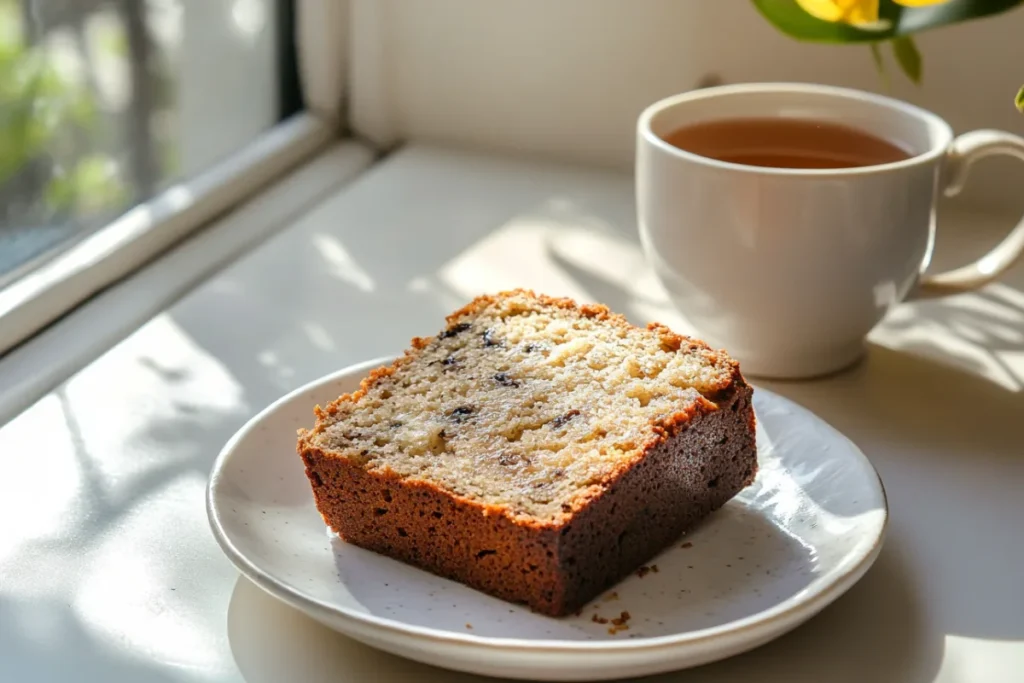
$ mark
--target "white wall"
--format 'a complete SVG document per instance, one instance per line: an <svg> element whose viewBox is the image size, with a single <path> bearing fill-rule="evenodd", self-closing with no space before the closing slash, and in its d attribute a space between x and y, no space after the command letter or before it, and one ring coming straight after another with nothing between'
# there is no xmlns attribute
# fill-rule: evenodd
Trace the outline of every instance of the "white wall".
<svg viewBox="0 0 1024 683"><path fill-rule="evenodd" d="M657 99L693 87L711 73L729 82L782 80L820 82L884 91L866 47L807 45L780 35L744 0L354 0L352 9L351 116L355 130L384 145L410 138L622 167L632 165L634 120L642 107ZM986 126L1024 132L1024 120L1011 103L1024 78L1024 10L1011 14L921 35L918 40L925 57L925 85L918 89L892 68L893 94L939 112L959 131ZM1024 165L1007 160L986 162L968 192L972 201L996 201L1005 206L1021 206L1024 184Z"/></svg>

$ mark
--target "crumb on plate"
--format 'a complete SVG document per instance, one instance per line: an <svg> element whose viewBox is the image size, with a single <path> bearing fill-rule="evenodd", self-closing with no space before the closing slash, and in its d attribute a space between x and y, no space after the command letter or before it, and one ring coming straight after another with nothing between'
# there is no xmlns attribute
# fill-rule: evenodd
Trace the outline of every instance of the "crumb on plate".
<svg viewBox="0 0 1024 683"><path fill-rule="evenodd" d="M631 618L629 611L622 611L619 617L611 619L612 626L608 629L609 634L614 635L620 631L629 630L628 622Z"/></svg>

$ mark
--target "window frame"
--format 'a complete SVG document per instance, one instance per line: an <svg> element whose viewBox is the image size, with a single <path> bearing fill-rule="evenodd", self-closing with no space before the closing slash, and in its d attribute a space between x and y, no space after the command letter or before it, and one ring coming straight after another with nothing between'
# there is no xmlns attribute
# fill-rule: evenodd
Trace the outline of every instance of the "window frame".
<svg viewBox="0 0 1024 683"><path fill-rule="evenodd" d="M275 0L281 38L278 49L280 113L282 120L234 154L204 172L184 180L133 207L104 226L17 269L12 277L0 282L0 359L94 296L157 259L219 217L248 200L324 150L344 128L342 100L345 78L347 0L325 4L314 0Z"/></svg>
<svg viewBox="0 0 1024 683"><path fill-rule="evenodd" d="M375 162L376 152L365 144L350 140L333 140L326 148L195 234L176 245L149 264L87 300L0 359L0 426L181 298L207 278L316 209L322 200L361 176Z"/></svg>

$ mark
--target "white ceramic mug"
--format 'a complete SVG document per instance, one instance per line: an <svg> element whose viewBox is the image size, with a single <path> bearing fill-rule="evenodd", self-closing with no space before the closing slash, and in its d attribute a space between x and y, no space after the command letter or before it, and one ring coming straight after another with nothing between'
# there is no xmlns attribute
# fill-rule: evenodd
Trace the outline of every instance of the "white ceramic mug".
<svg viewBox="0 0 1024 683"><path fill-rule="evenodd" d="M636 185L640 233L645 252L678 309L710 344L724 348L740 361L743 372L762 377L801 378L831 373L855 362L863 354L865 336L895 304L909 297L949 294L979 287L1008 269L1024 250L1024 222L981 260L948 273L924 276L934 242L935 208L939 191L951 196L961 189L969 164L981 157L1001 152L1024 159L1024 138L1000 131L981 130L954 137L950 126L937 115L894 99L848 89L802 84L746 84L698 90L659 101L641 113L637 134ZM913 153L907 160L873 166L822 170L744 166L703 157L668 144L662 137L686 124L743 117L791 117L849 125L894 142Z"/></svg>

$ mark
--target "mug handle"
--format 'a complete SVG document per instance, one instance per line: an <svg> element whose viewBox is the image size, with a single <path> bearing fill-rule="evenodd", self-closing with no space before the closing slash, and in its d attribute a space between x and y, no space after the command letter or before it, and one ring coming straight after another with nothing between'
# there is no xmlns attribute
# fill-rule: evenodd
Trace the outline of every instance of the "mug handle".
<svg viewBox="0 0 1024 683"><path fill-rule="evenodd" d="M1001 242L984 256L970 264L938 274L922 276L910 297L915 299L939 297L977 289L995 280L1024 255L1024 219L1022 219ZM950 174L943 190L946 196L956 196L964 186L970 167L977 160L990 155L1005 154L1024 160L1024 138L1013 134L997 130L976 130L957 136L946 153L946 165Z"/></svg>

